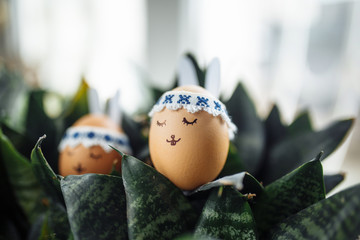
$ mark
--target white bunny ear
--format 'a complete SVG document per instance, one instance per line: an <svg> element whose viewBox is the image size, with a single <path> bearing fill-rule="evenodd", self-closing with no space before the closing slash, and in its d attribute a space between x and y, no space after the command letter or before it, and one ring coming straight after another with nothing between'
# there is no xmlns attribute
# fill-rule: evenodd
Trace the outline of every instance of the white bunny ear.
<svg viewBox="0 0 360 240"><path fill-rule="evenodd" d="M88 99L89 109L90 113L95 114L102 114L102 108L101 108L99 99L97 91L93 88L89 88L87 94L88 92Z"/></svg>
<svg viewBox="0 0 360 240"><path fill-rule="evenodd" d="M118 89L116 93L109 101L108 110L108 115L116 124L121 125L121 117L122 117L120 104L119 102L120 96L120 92Z"/></svg>
<svg viewBox="0 0 360 240"><path fill-rule="evenodd" d="M196 72L194 68L193 64L190 59L186 57L182 57L179 62L178 68L178 72L179 80L178 78L179 86L192 85L199 85Z"/></svg>
<svg viewBox="0 0 360 240"><path fill-rule="evenodd" d="M205 88L217 98L219 97L220 93L220 63L218 58L214 58L211 62L208 68L206 73L205 84Z"/></svg>

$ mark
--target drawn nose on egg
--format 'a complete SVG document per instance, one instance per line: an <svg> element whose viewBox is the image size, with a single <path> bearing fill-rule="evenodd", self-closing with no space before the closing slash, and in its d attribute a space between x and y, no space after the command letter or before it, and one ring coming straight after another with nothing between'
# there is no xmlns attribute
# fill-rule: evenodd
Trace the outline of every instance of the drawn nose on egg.
<svg viewBox="0 0 360 240"><path fill-rule="evenodd" d="M175 146L177 143L178 142L182 139L180 138L176 140L175 139L175 135L172 135L170 136L171 140L167 139L166 138L166 142L170 143L171 146Z"/></svg>

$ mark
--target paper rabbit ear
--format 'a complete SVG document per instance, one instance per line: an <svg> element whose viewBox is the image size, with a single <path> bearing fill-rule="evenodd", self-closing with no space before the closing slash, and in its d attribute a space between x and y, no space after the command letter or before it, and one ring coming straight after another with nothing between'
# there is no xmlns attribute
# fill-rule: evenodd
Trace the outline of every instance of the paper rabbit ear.
<svg viewBox="0 0 360 240"><path fill-rule="evenodd" d="M122 119L121 109L119 101L120 97L120 92L121 91L117 90L115 95L109 100L108 111L108 115L116 124L121 125L121 117Z"/></svg>
<svg viewBox="0 0 360 240"><path fill-rule="evenodd" d="M217 98L219 97L220 93L220 63L218 58L214 58L211 62L206 72L205 85L205 89L209 91L211 93Z"/></svg>
<svg viewBox="0 0 360 240"><path fill-rule="evenodd" d="M178 76L179 76L178 80L179 86L192 85L199 85L195 68L194 68L193 64L190 59L186 57L182 57L179 62L178 69Z"/></svg>
<svg viewBox="0 0 360 240"><path fill-rule="evenodd" d="M95 114L102 114L102 108L101 108L99 99L97 91L93 88L89 88L87 93L89 109L90 113Z"/></svg>

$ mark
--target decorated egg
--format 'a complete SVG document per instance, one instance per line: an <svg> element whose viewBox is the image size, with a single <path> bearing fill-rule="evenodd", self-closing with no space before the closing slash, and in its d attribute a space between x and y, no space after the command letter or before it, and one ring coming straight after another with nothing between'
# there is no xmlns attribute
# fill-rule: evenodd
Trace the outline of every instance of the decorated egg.
<svg viewBox="0 0 360 240"><path fill-rule="evenodd" d="M196 78L195 74L189 74L191 64L184 59L180 66L180 72L179 81L181 86L163 94L149 114L152 118L150 127L149 140L149 144L150 154L154 167L180 188L184 190L191 190L213 180L218 176L225 164L227 157L229 145L229 140L236 128L228 116L225 105L218 100L210 91L198 86L194 84ZM219 89L214 87L219 81L218 60L210 65L207 75L206 81L217 81L217 83L207 84L208 89L217 89L216 93ZM192 78L194 80L183 79L184 76ZM183 68L185 64L185 73Z"/></svg>
<svg viewBox="0 0 360 240"><path fill-rule="evenodd" d="M71 127L67 129L59 146L59 173L64 176L71 175L76 175L88 173L96 173L109 174L113 166L119 171L121 166L121 155L111 147L113 147L123 152L130 154L131 150L128 139L119 124L120 115L118 110L115 105L118 94L110 103L110 116L105 115L100 113L101 111L98 105L98 100L94 100L97 96L93 89L89 94L89 102L91 113L82 117L74 123Z"/></svg>

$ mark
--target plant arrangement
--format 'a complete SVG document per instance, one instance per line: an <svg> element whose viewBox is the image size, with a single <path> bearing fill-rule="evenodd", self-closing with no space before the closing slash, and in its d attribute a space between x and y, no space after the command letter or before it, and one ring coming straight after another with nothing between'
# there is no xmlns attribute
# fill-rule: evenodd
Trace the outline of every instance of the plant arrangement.
<svg viewBox="0 0 360 240"><path fill-rule="evenodd" d="M216 180L189 191L183 191L152 167L148 146L149 118L144 113L134 117L122 115L122 128L128 137L132 150L132 155L121 153L121 170L114 166L110 174L90 174L62 176L58 175L58 146L66 129L83 116L89 113L87 97L89 87L84 80L72 100L63 100L63 112L55 118L49 116L44 109L44 99L49 92L39 89L30 89L22 85L21 76L4 64L0 65L1 104L0 159L1 198L0 239L356 239L360 234L360 184L328 197L325 196L345 178L342 174L323 175L321 162L341 144L352 126L353 119L340 120L319 131L314 131L308 112L303 112L289 125L282 124L279 109L275 105L266 119L258 118L255 106L240 83L229 100L223 101L238 130L230 144L225 165ZM11 114L12 101L4 101L11 96L17 96L20 88L26 103L22 121L16 120L21 114ZM200 85L204 87L207 68L201 69L192 55L187 55L194 66ZM149 86L154 102L164 93L160 90ZM15 120L21 124L12 124Z"/></svg>

